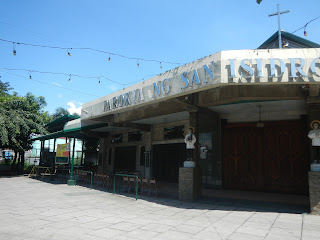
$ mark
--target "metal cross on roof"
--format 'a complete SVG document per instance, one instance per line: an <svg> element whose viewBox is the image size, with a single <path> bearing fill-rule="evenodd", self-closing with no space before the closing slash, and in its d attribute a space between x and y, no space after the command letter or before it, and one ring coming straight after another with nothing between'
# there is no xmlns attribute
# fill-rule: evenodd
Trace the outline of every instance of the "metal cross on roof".
<svg viewBox="0 0 320 240"><path fill-rule="evenodd" d="M281 32L280 23L280 14L283 14L291 12L288 10L284 11L280 11L280 4L277 4L277 9L279 10L275 13L270 14L268 15L269 17L273 16L278 15L278 36L279 44L279 48L282 48Z"/></svg>

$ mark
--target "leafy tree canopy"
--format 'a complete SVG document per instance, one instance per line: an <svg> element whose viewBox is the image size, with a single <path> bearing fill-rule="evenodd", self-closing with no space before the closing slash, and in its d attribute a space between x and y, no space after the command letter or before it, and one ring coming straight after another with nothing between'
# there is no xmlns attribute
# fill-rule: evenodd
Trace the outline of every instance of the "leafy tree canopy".
<svg viewBox="0 0 320 240"><path fill-rule="evenodd" d="M9 148L16 151L21 152L25 151L31 148L31 138L32 134L42 134L46 133L44 126L44 121L42 109L47 105L44 97L36 97L32 94L28 92L26 96L19 96L15 92L11 95L7 92L11 89L9 83L0 81L0 147L5 148Z"/></svg>
<svg viewBox="0 0 320 240"><path fill-rule="evenodd" d="M55 113L52 114L52 120L54 120L62 117L69 114L68 110L62 107L59 107L55 109Z"/></svg>

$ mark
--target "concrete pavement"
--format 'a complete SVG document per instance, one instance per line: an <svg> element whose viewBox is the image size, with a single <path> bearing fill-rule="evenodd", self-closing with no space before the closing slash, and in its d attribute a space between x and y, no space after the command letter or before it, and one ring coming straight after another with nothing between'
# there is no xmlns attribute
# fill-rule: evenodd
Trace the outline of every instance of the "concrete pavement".
<svg viewBox="0 0 320 240"><path fill-rule="evenodd" d="M270 239L293 240L297 239L310 240L320 239L320 216L314 216L307 214L290 213L290 209L278 210L271 206L253 205L249 202L238 203L219 200L219 201L187 203L172 199L148 197L135 201L134 196L114 195L105 191L93 190L79 186L68 186L64 184L53 184L25 177L1 177L0 182L0 239L57 239L61 240L68 239L107 239L122 240L129 239L180 240L193 239L197 240L204 239L216 240L227 239L242 239L251 240Z"/></svg>

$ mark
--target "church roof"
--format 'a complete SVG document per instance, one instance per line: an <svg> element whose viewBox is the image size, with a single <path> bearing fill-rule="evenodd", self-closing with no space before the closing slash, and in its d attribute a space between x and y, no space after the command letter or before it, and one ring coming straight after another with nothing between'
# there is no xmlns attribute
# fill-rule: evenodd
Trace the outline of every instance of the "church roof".
<svg viewBox="0 0 320 240"><path fill-rule="evenodd" d="M286 48L320 48L320 45L304 38L302 38L291 33L281 30L281 35L282 43L287 45ZM278 43L278 31L275 33L261 45L257 48L260 49L270 49L279 48Z"/></svg>

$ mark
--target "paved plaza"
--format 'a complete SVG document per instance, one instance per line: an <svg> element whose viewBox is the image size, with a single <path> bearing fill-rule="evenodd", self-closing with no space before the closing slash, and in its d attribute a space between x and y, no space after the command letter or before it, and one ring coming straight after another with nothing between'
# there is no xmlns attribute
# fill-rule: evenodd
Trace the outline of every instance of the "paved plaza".
<svg viewBox="0 0 320 240"><path fill-rule="evenodd" d="M274 206L255 205L248 202L236 203L221 200L191 203L182 202L175 199L149 197L145 197L136 201L133 195L115 195L111 193L79 186L69 186L65 184L53 184L38 180L25 177L1 177L0 182L0 239L8 240L13 239L57 239L61 240L68 239L112 239L116 240L133 239L175 240L196 239L208 239L212 240L231 239L257 240L262 239L293 239L316 240L320 239L320 216L314 216L309 214L293 213L295 209L276 210Z"/></svg>

